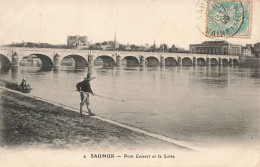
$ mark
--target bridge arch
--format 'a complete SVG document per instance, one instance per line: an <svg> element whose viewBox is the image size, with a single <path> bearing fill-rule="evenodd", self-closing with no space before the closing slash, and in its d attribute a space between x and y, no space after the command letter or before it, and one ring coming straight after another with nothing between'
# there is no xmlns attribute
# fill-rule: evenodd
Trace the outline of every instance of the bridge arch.
<svg viewBox="0 0 260 167"><path fill-rule="evenodd" d="M88 66L88 62L87 61L83 56L75 54L71 54L66 56L61 60L61 65L66 66L75 66L75 68L83 68Z"/></svg>
<svg viewBox="0 0 260 167"><path fill-rule="evenodd" d="M159 60L157 57L153 56L150 56L146 58L146 65L149 66L159 66L160 65Z"/></svg>
<svg viewBox="0 0 260 167"><path fill-rule="evenodd" d="M205 66L206 65L206 61L205 58L199 57L197 60L197 65L200 66Z"/></svg>
<svg viewBox="0 0 260 167"><path fill-rule="evenodd" d="M233 65L237 66L238 64L238 60L237 59L233 59Z"/></svg>
<svg viewBox="0 0 260 167"><path fill-rule="evenodd" d="M213 66L217 66L218 64L218 60L215 58L210 58L210 65Z"/></svg>
<svg viewBox="0 0 260 167"><path fill-rule="evenodd" d="M224 58L222 60L222 66L228 66L229 62L228 63L228 59Z"/></svg>
<svg viewBox="0 0 260 167"><path fill-rule="evenodd" d="M177 66L178 65L177 60L173 57L168 57L166 58L165 59L165 66Z"/></svg>
<svg viewBox="0 0 260 167"><path fill-rule="evenodd" d="M192 59L188 57L184 57L183 59L182 57L182 66L192 66Z"/></svg>
<svg viewBox="0 0 260 167"><path fill-rule="evenodd" d="M130 67L133 66L131 67L135 66L139 66L140 64L139 59L134 56L126 56L124 57L123 57L122 61L122 65L125 65Z"/></svg>
<svg viewBox="0 0 260 167"><path fill-rule="evenodd" d="M34 53L23 57L20 61L20 65L22 62L21 62L24 58L28 58L30 56L34 57L32 56L34 56L40 59L41 61L41 67L44 68L51 68L53 67L53 63L51 59L51 58L46 55L37 53Z"/></svg>
<svg viewBox="0 0 260 167"><path fill-rule="evenodd" d="M10 67L11 66L11 62L8 57L2 54L0 54L0 68L5 67Z"/></svg>
<svg viewBox="0 0 260 167"><path fill-rule="evenodd" d="M114 67L116 64L115 60L110 56L106 55L99 55L101 56L97 56L94 61L94 65L103 65L103 67Z"/></svg>

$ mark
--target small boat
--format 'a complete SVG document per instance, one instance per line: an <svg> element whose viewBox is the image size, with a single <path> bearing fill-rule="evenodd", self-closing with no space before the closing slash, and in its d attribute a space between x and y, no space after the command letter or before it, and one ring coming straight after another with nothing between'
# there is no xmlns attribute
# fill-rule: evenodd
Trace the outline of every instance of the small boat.
<svg viewBox="0 0 260 167"><path fill-rule="evenodd" d="M1 79L0 80L0 86L3 87L17 91L19 91L25 93L30 93L30 92L32 89L30 85L29 84L25 84L23 87L17 83L16 83L9 81Z"/></svg>

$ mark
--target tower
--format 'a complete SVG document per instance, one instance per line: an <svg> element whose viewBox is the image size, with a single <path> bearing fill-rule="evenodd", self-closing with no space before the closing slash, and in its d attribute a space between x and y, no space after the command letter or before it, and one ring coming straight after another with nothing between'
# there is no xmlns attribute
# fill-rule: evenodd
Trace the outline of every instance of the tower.
<svg viewBox="0 0 260 167"><path fill-rule="evenodd" d="M117 41L116 36L116 32L115 30L114 41L114 50L118 49L119 47L119 43Z"/></svg>
<svg viewBox="0 0 260 167"><path fill-rule="evenodd" d="M154 38L154 42L152 50L154 52L156 52L156 43Z"/></svg>
<svg viewBox="0 0 260 167"><path fill-rule="evenodd" d="M116 40L116 32L115 30L114 39L114 40L115 45L117 41Z"/></svg>
<svg viewBox="0 0 260 167"><path fill-rule="evenodd" d="M154 39L154 46L153 44L154 49L156 49L156 45L155 38Z"/></svg>

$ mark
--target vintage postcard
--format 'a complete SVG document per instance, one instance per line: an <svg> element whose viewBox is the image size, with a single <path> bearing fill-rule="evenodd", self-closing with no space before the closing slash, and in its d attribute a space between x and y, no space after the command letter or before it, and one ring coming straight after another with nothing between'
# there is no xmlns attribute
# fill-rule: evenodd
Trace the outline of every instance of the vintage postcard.
<svg viewBox="0 0 260 167"><path fill-rule="evenodd" d="M260 0L55 0L0 0L0 166L9 167L59 167L110 166L115 167L146 166L163 167L167 166L226 167L260 167L260 46Z"/></svg>

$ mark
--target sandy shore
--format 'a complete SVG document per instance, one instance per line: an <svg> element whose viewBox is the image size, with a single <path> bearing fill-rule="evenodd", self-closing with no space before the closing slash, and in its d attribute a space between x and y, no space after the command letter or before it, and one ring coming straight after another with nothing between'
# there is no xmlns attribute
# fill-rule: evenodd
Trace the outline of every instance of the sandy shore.
<svg viewBox="0 0 260 167"><path fill-rule="evenodd" d="M0 113L1 135L0 145L3 147L38 146L36 147L42 146L50 148L63 148L86 147L94 148L97 147L119 149L132 149L141 148L166 149L182 150L183 148L173 144L162 141L158 139L117 126L92 117L86 116L81 117L78 113L32 98L1 89L0 90Z"/></svg>

